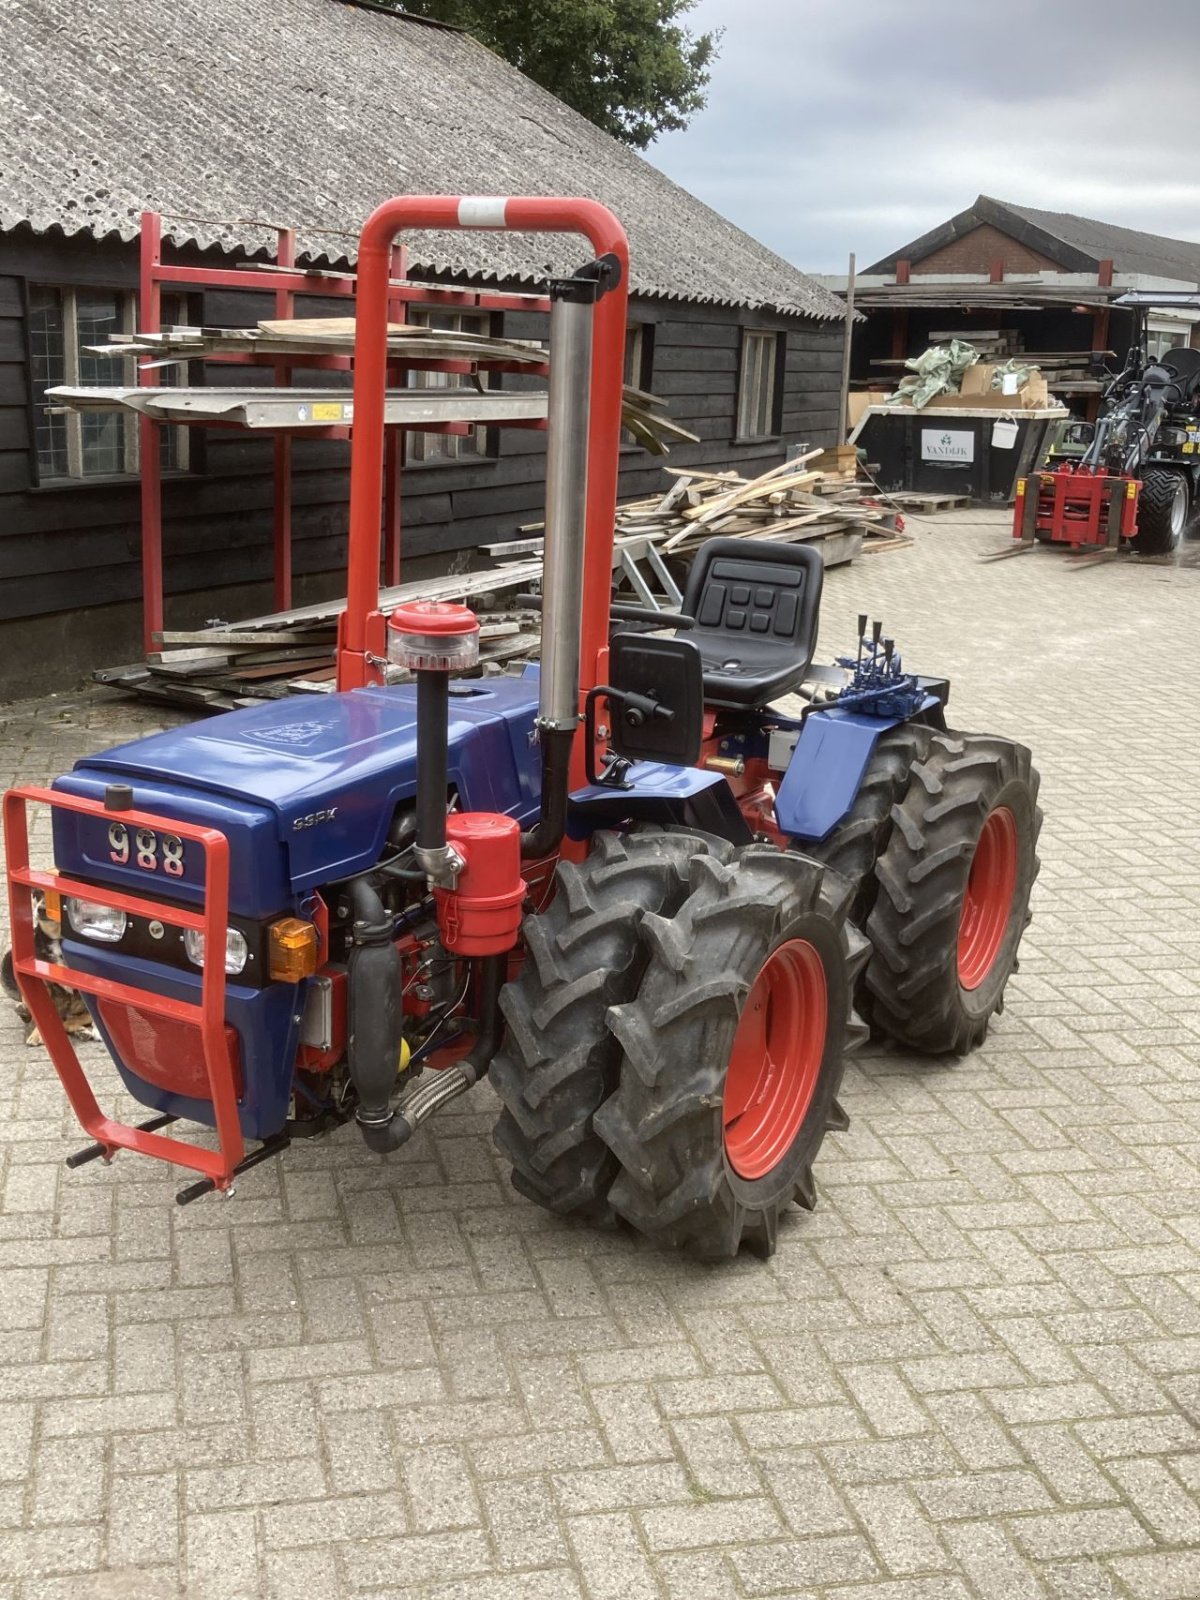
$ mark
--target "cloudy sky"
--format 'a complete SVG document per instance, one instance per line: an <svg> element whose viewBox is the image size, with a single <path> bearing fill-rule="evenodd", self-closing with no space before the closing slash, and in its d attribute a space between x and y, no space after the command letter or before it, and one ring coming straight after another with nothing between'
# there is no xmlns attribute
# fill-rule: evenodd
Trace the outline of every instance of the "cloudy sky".
<svg viewBox="0 0 1200 1600"><path fill-rule="evenodd" d="M856 250L860 269L964 208L981 192L1034 207L1068 211L1176 237L1200 239L1200 0L706 0L700 0L687 19L693 31L725 28L707 105L684 133L665 136L646 153L668 175L801 268L844 273L848 251Z"/></svg>

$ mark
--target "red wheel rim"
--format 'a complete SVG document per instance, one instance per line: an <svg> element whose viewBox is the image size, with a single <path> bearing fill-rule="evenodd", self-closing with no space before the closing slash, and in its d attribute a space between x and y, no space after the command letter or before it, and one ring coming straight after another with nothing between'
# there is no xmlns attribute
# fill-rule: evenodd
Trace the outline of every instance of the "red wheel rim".
<svg viewBox="0 0 1200 1600"><path fill-rule="evenodd" d="M724 1148L730 1165L740 1177L753 1181L770 1173L791 1147L808 1111L819 1078L826 1040L828 997L824 966L815 948L805 940L790 940L774 951L759 972L746 1000L731 1049L723 1099Z"/></svg>
<svg viewBox="0 0 1200 1600"><path fill-rule="evenodd" d="M1008 928L1016 885L1018 865L1018 832L1015 816L1009 808L1000 806L987 816L973 856L959 926L957 953L958 981L968 991L979 987L992 969L1000 952Z"/></svg>

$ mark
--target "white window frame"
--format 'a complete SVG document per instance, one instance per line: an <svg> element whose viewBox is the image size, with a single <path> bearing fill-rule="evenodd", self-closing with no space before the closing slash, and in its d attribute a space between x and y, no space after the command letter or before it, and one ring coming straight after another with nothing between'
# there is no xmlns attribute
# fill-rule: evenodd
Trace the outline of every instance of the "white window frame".
<svg viewBox="0 0 1200 1600"><path fill-rule="evenodd" d="M752 439L772 437L778 432L775 425L778 369L778 333L772 330L742 329L742 336L735 438Z"/></svg>
<svg viewBox="0 0 1200 1600"><path fill-rule="evenodd" d="M467 435L437 433L414 430L406 432L405 463L442 463L486 460L489 456L486 424L479 424ZM455 324L453 331L476 332L487 336L491 331L491 315L487 310L426 304L409 306L408 320L413 326L428 327L433 317L452 318ZM434 371L409 371L408 386L415 388L446 388L455 386L462 381L459 374ZM491 373L480 370L476 379L483 388L490 387Z"/></svg>
<svg viewBox="0 0 1200 1600"><path fill-rule="evenodd" d="M46 473L37 459L38 484L51 486L77 482L112 481L138 477L140 470L140 431L138 414L128 410L121 415L124 444L122 469L115 473L89 473L84 471L83 413L65 407L62 412L66 433L67 475ZM100 285L73 285L39 282L31 286L61 296L63 328L63 385L77 388L81 383L81 346L78 321L78 296L90 292L113 293L117 301L121 333L137 333L137 294L130 289ZM188 471L190 462L189 428L182 426L171 430L174 437L174 460L171 473ZM125 388L137 386L137 357L112 357L120 361ZM34 453L38 456L35 430Z"/></svg>

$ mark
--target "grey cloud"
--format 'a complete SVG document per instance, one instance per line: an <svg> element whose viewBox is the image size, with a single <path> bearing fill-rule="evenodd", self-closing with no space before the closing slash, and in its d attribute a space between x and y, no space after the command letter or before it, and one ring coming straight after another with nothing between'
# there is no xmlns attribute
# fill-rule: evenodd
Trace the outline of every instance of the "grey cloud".
<svg viewBox="0 0 1200 1600"><path fill-rule="evenodd" d="M1200 238L1200 171L1192 154L1200 142L1200 97L1195 88L1200 49L1200 4L1193 0L1053 0L701 0L689 17L690 27L726 29L706 108L686 132L663 137L648 154L669 175L792 262L813 271L843 271L849 249L867 263L965 207L979 192L1180 237Z"/></svg>

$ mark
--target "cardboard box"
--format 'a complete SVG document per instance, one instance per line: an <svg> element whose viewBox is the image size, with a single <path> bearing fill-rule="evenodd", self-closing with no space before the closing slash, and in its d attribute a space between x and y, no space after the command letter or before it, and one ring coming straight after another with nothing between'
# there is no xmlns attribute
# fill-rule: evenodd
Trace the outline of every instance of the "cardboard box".
<svg viewBox="0 0 1200 1600"><path fill-rule="evenodd" d="M961 391L963 395L985 395L991 391L992 383L998 367L993 363L978 362L964 371L961 381Z"/></svg>

